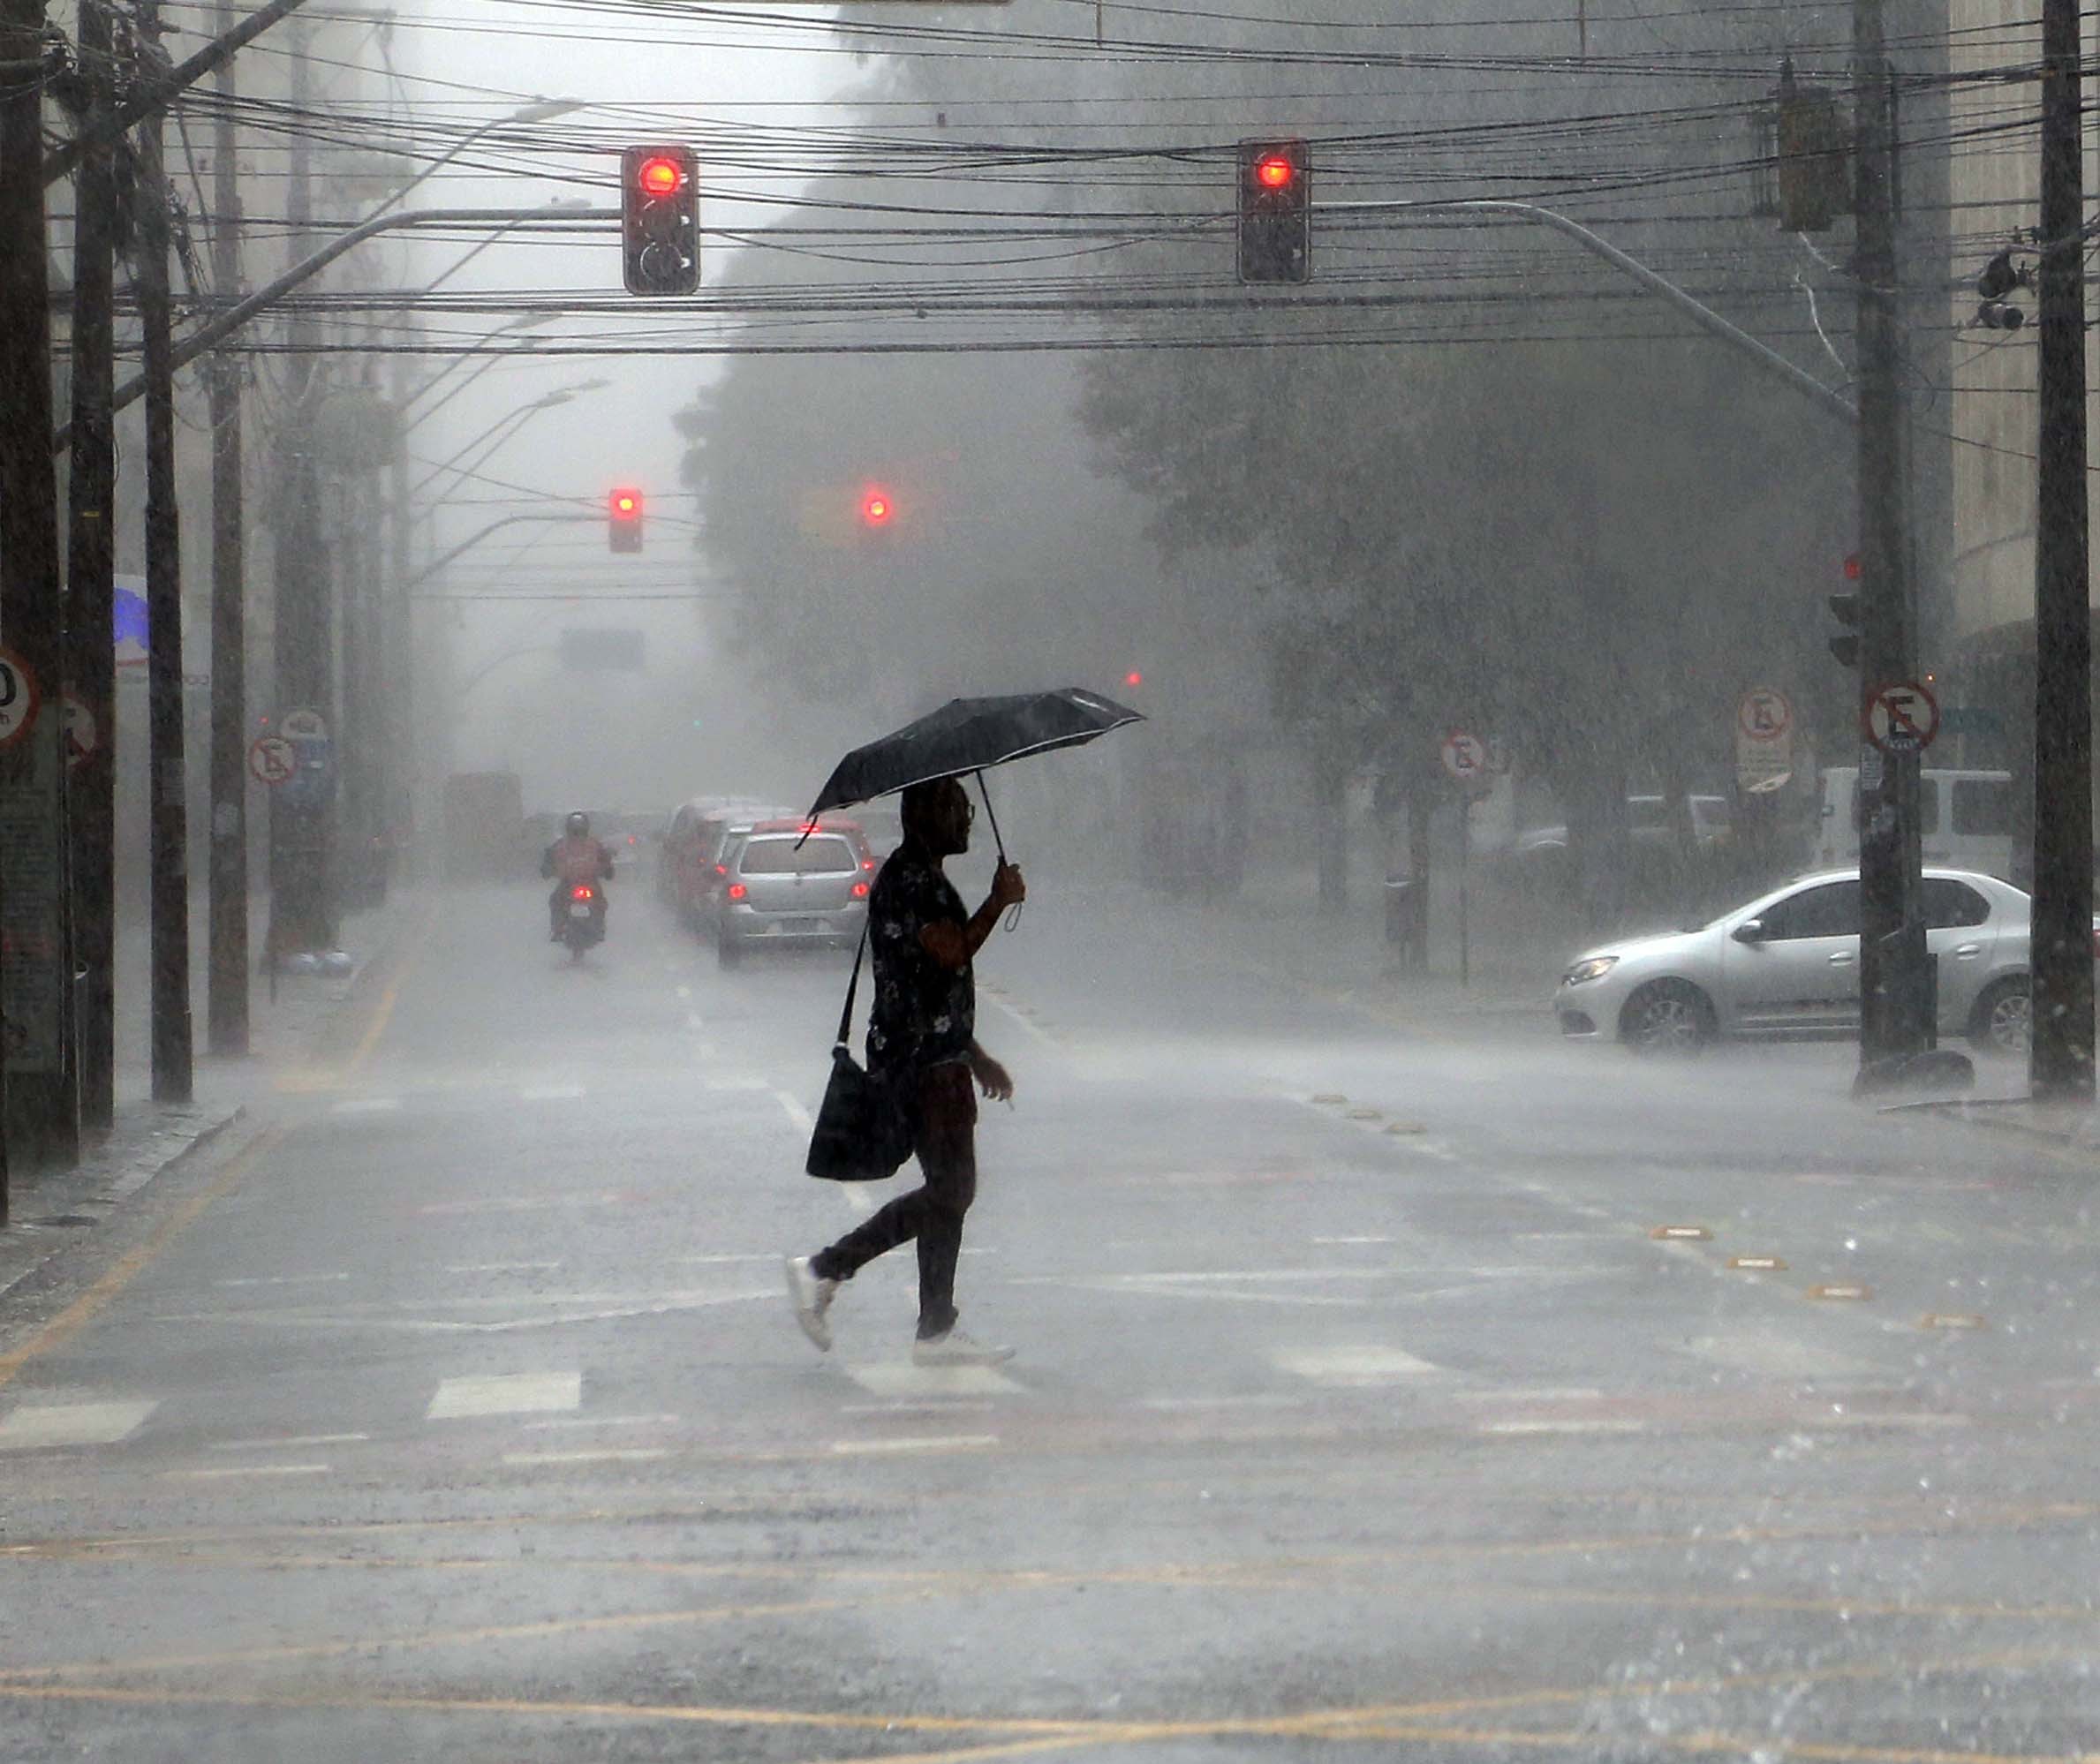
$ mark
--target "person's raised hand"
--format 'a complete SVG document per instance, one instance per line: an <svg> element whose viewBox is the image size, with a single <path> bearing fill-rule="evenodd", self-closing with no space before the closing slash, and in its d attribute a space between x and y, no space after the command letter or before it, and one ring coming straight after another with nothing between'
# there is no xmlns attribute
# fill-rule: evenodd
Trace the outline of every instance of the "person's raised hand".
<svg viewBox="0 0 2100 1764"><path fill-rule="evenodd" d="M1018 904L1026 899L1026 886L1020 869L1011 863L1002 862L996 868L993 880L990 897L996 907L1001 909Z"/></svg>

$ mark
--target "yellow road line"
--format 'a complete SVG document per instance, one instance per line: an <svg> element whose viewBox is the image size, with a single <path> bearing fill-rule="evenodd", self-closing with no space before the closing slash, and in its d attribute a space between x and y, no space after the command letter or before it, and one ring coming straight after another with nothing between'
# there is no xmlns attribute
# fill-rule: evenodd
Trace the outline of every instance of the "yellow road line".
<svg viewBox="0 0 2100 1764"><path fill-rule="evenodd" d="M0 1356L0 1391L11 1383L26 1366L65 1343L86 1327L208 1208L230 1193L283 1137L282 1129L268 1128L261 1132L207 1187L184 1203L141 1244L136 1247L21 1347Z"/></svg>
<svg viewBox="0 0 2100 1764"><path fill-rule="evenodd" d="M276 1082L276 1089L284 1093L306 1093L336 1088L360 1072L374 1054L395 1014L404 980L433 936L438 921L435 903L426 907L416 925L390 962L390 975L374 1007L371 1018L349 1057L335 1068L310 1067L289 1073Z"/></svg>

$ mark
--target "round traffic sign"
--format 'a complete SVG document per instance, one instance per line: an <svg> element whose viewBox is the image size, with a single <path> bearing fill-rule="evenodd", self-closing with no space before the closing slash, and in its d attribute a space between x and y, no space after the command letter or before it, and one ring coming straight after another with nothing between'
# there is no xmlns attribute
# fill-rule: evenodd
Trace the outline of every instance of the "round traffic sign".
<svg viewBox="0 0 2100 1764"><path fill-rule="evenodd" d="M264 735L253 742L249 751L249 765L252 774L261 782L274 787L283 784L296 774L298 768L297 750L291 740L281 735Z"/></svg>
<svg viewBox="0 0 2100 1764"><path fill-rule="evenodd" d="M1917 753L1929 747L1938 731L1941 713L1935 697L1923 683L1907 682L1879 688L1868 702L1865 720L1867 737L1884 753L1899 756Z"/></svg>
<svg viewBox="0 0 2100 1764"><path fill-rule="evenodd" d="M1488 771L1489 757L1485 744L1477 736L1464 731L1454 730L1447 735L1440 746L1441 762L1448 774L1461 782L1470 782L1481 777Z"/></svg>
<svg viewBox="0 0 2100 1764"><path fill-rule="evenodd" d="M0 648L0 749L16 744L34 727L41 707L41 693L33 674L14 652Z"/></svg>
<svg viewBox="0 0 2100 1764"><path fill-rule="evenodd" d="M1793 720L1793 706L1785 694L1776 689L1760 686L1748 689L1740 696L1737 710L1737 727L1743 739L1764 743L1782 741L1790 734Z"/></svg>
<svg viewBox="0 0 2100 1764"><path fill-rule="evenodd" d="M98 721L84 699L72 690L68 690L62 697L63 734L65 763L69 768L76 767L93 755L100 746L100 730Z"/></svg>

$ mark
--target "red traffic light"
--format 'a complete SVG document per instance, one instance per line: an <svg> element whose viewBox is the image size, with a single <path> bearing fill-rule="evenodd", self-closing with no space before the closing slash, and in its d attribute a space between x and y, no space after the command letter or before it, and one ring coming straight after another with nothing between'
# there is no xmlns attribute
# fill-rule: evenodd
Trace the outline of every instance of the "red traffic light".
<svg viewBox="0 0 2100 1764"><path fill-rule="evenodd" d="M639 490L621 487L611 492L609 497L609 509L612 517L616 520L638 520L642 513L643 501Z"/></svg>
<svg viewBox="0 0 2100 1764"><path fill-rule="evenodd" d="M1123 680L1124 685L1129 688L1139 688L1144 684L1144 675L1141 671L1133 669L1126 674Z"/></svg>
<svg viewBox="0 0 2100 1764"><path fill-rule="evenodd" d="M642 160L635 174L638 187L646 194L656 198L669 198L678 193L685 180L684 169L677 159L666 155L659 155Z"/></svg>
<svg viewBox="0 0 2100 1764"><path fill-rule="evenodd" d="M1855 581L1862 578L1862 559L1858 552L1846 555L1843 563L1843 574L1846 579Z"/></svg>
<svg viewBox="0 0 2100 1764"><path fill-rule="evenodd" d="M1290 158L1283 155L1271 153L1256 160L1253 175L1256 182L1266 190L1280 191L1288 188L1296 177L1296 169Z"/></svg>
<svg viewBox="0 0 2100 1764"><path fill-rule="evenodd" d="M861 503L861 516L864 522L870 526L884 526L894 518L895 508L894 502L886 492L877 489L870 489L864 494Z"/></svg>

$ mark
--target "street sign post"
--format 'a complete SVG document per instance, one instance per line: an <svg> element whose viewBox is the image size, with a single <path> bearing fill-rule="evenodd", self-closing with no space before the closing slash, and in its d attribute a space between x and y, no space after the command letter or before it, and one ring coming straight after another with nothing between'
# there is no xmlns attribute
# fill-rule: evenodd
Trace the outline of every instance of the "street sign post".
<svg viewBox="0 0 2100 1764"><path fill-rule="evenodd" d="M1865 719L1867 738L1884 753L1894 756L1921 753L1933 743L1940 727L1940 712L1934 694L1921 682L1907 682L1878 688L1868 702Z"/></svg>
<svg viewBox="0 0 2100 1764"><path fill-rule="evenodd" d="M98 721L86 701L78 692L69 690L62 697L64 757L69 772L77 767L98 751L101 737Z"/></svg>
<svg viewBox="0 0 2100 1764"><path fill-rule="evenodd" d="M291 741L281 735L266 735L257 739L249 749L249 770L257 781L274 788L288 781L296 773L298 764L297 750Z"/></svg>
<svg viewBox="0 0 2100 1764"><path fill-rule="evenodd" d="M11 652L0 648L0 748L11 747L28 735L36 725L42 701L37 681L25 663Z"/></svg>
<svg viewBox="0 0 2100 1764"><path fill-rule="evenodd" d="M1454 729L1446 735L1440 747L1441 762L1448 775L1463 785L1481 781L1490 772L1490 757L1487 745L1477 737L1467 732Z"/></svg>
<svg viewBox="0 0 2100 1764"><path fill-rule="evenodd" d="M1791 780L1794 768L1793 747L1794 708L1787 695L1774 687L1753 686L1741 692L1737 702L1735 718L1736 770L1739 788L1746 794L1761 795L1779 790Z"/></svg>

